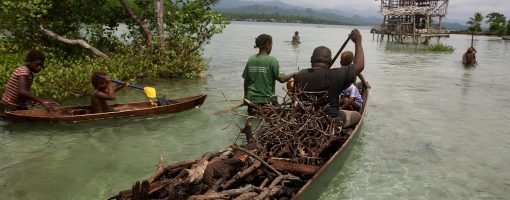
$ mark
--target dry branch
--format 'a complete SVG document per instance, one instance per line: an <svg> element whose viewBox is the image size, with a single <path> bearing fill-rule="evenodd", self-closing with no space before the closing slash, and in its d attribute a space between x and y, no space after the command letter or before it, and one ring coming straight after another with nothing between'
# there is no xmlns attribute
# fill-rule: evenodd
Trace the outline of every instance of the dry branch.
<svg viewBox="0 0 510 200"><path fill-rule="evenodd" d="M128 4L126 0L119 0L120 4L121 3L129 17L139 26L146 40L147 46L148 47L150 48L152 44L152 34L150 30L149 31L148 23L141 20L137 17L131 9Z"/></svg>
<svg viewBox="0 0 510 200"><path fill-rule="evenodd" d="M105 54L96 48L92 46L85 41L80 39L69 39L59 35L50 30L47 29L41 24L38 25L40 31L48 37L65 44L76 45L82 46L84 48L89 50L96 55L103 58L107 60L111 59Z"/></svg>
<svg viewBox="0 0 510 200"><path fill-rule="evenodd" d="M223 199L231 197L235 197L241 195L241 194L250 192L254 190L254 186L252 185L247 185L246 187L238 189L227 190L219 193L216 193L204 195L195 195L188 198L188 200L208 200L219 199Z"/></svg>

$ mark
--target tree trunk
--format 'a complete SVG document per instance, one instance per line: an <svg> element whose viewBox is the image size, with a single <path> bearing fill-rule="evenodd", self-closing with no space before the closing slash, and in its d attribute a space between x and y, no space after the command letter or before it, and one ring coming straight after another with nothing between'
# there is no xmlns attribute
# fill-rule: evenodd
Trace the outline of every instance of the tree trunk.
<svg viewBox="0 0 510 200"><path fill-rule="evenodd" d="M161 49L163 49L165 46L164 27L163 28L164 22L163 23L164 11L164 4L163 0L156 0L156 18L157 28L159 39L158 43Z"/></svg>
<svg viewBox="0 0 510 200"><path fill-rule="evenodd" d="M140 27L141 31L145 38L147 45L148 48L151 48L152 44L152 34L149 29L147 23L138 18L130 8L128 5L126 0L119 0L119 1L122 5L130 18Z"/></svg>
<svg viewBox="0 0 510 200"><path fill-rule="evenodd" d="M92 46L85 41L80 39L75 40L73 39L69 39L59 35L50 30L46 29L42 24L38 24L38 27L41 32L45 35L59 42L66 44L75 45L79 45L86 49L90 50L94 54L107 60L111 59L105 54L96 48Z"/></svg>

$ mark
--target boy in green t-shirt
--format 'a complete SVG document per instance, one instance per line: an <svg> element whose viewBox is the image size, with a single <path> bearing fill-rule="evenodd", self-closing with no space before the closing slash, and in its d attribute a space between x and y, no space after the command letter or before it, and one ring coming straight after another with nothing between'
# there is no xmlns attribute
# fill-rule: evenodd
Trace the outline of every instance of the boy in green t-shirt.
<svg viewBox="0 0 510 200"><path fill-rule="evenodd" d="M274 104L278 104L275 94L275 81L277 80L282 83L285 83L295 76L299 72L296 72L286 75L280 69L279 64L275 57L269 55L272 49L272 36L265 34L261 34L256 38L255 47L259 49L259 53L250 57L246 65L242 76L244 80L244 98L259 105ZM248 118L245 127L242 132L245 132L248 143L254 142L254 138L252 132L252 123L250 118ZM255 115L255 108L248 104L248 115Z"/></svg>

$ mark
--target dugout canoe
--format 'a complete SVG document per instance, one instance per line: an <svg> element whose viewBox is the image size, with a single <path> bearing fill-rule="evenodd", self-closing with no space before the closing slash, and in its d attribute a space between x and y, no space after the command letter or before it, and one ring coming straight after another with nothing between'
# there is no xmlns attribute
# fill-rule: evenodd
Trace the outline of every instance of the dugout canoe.
<svg viewBox="0 0 510 200"><path fill-rule="evenodd" d="M261 149L245 146L232 145L224 151L216 152L206 152L201 159L181 161L165 165L161 157L155 173L144 180L136 181L130 189L124 190L107 199L124 200L157 199L186 199L190 200L209 199L318 199L335 175L341 170L342 166L359 136L366 111L370 86L365 81L360 90L364 103L361 113L361 120L353 127L342 130L334 135L330 135L327 142L321 144L320 148L313 150L316 154L312 157L303 158L313 160L294 160L284 157L269 156L264 153L259 155ZM277 113L272 117L280 117ZM319 131L332 129L320 129Z"/></svg>
<svg viewBox="0 0 510 200"><path fill-rule="evenodd" d="M369 94L370 86L367 81L361 86L363 90L360 90L362 97L363 101L363 105L361 111L361 119L358 123L354 128L349 136L344 143L342 143L340 148L331 156L329 160L318 169L313 177L307 181L305 185L300 189L292 199L304 200L311 199L318 199L327 187L334 176L338 174L342 167L345 161L348 157L359 136L368 105L368 98ZM361 80L365 80L362 77ZM314 168L311 165L310 168Z"/></svg>
<svg viewBox="0 0 510 200"><path fill-rule="evenodd" d="M59 107L54 111L49 111L45 109L21 110L5 112L4 116L7 120L16 121L38 122L42 121L57 122L75 122L113 118L153 115L172 113L188 110L202 105L207 97L206 93L201 95L193 96L170 100L162 99L156 102L159 105L153 105L149 102L138 102L123 104L113 104L108 106L116 111L100 113L88 114L91 106L73 106Z"/></svg>

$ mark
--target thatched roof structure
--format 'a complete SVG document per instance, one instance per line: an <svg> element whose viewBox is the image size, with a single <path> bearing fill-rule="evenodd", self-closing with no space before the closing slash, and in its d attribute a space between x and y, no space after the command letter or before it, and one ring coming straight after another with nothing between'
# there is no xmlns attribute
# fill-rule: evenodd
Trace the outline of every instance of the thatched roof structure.
<svg viewBox="0 0 510 200"><path fill-rule="evenodd" d="M381 14L381 15L388 16L397 16L416 15L422 15L435 16L439 16L440 14L434 12L429 9L430 8L424 7L410 6L407 6L403 7L399 7L386 10L382 11Z"/></svg>
<svg viewBox="0 0 510 200"><path fill-rule="evenodd" d="M449 0L381 0L380 14L384 16L402 16L417 15L436 16L440 16L444 17L447 13L447 9Z"/></svg>

